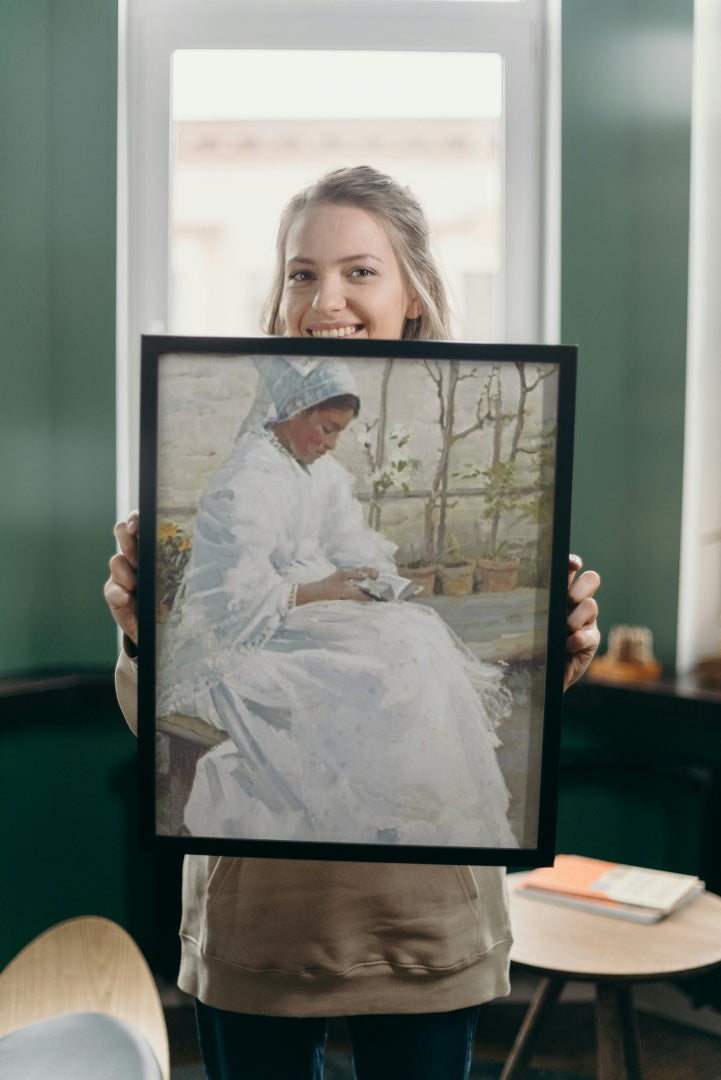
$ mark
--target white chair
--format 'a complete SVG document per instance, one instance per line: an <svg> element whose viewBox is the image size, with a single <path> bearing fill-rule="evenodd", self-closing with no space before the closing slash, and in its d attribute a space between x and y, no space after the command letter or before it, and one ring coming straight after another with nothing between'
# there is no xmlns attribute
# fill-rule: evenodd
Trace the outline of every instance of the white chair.
<svg viewBox="0 0 721 1080"><path fill-rule="evenodd" d="M152 974L139 948L125 930L110 920L94 916L84 916L56 924L33 940L0 972L0 1076L20 1080L156 1080L169 1080L170 1072L167 1030L162 1006Z"/></svg>

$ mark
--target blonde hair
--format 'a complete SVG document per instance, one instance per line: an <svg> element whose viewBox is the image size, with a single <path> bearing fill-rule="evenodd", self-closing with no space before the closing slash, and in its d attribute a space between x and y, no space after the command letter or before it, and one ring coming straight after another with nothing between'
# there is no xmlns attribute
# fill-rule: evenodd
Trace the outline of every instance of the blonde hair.
<svg viewBox="0 0 721 1080"><path fill-rule="evenodd" d="M276 258L273 284L264 308L262 327L267 334L283 335L286 331L281 309L285 280L285 264L288 233L298 216L309 208L328 203L358 207L373 215L386 229L405 280L420 302L421 314L415 319L406 319L401 336L405 339L448 340L452 337L450 308L442 274L431 252L428 222L420 202L411 190L370 166L355 166L332 171L294 196L285 207L280 219L276 242Z"/></svg>

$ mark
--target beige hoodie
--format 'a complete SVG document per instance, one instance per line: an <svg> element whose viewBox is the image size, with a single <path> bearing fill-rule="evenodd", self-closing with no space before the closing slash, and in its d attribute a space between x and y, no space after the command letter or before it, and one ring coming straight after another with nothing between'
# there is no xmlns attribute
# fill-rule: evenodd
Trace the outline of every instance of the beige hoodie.
<svg viewBox="0 0 721 1080"><path fill-rule="evenodd" d="M339 1016L375 1013L413 1013L452 1010L487 1001L509 993L508 969L511 940L504 869L489 867L289 860L187 855L184 863L179 986L205 1003L226 1010L277 1016ZM122 653L116 671L117 698L132 730L137 729L137 665Z"/></svg>

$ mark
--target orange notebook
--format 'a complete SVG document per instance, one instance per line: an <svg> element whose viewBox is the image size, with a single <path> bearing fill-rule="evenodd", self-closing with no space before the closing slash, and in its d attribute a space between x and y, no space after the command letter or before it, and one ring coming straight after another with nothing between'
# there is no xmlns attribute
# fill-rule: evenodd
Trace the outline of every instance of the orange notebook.
<svg viewBox="0 0 721 1080"><path fill-rule="evenodd" d="M572 855L557 855L553 867L544 867L531 871L518 887L529 897L643 922L655 922L704 891L704 884L696 876L673 873Z"/></svg>

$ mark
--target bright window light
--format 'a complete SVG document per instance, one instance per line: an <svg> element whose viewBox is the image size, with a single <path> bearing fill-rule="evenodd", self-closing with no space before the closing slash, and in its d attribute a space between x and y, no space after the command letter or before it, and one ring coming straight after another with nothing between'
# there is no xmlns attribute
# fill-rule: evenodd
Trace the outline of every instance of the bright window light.
<svg viewBox="0 0 721 1080"><path fill-rule="evenodd" d="M501 57L491 53L425 53L362 51L179 50L174 53L172 106L174 120L198 120L296 118L393 118L500 117L502 112Z"/></svg>
<svg viewBox="0 0 721 1080"><path fill-rule="evenodd" d="M445 270L456 311L458 336L474 340L499 338L502 324L503 64L498 54L364 51L177 50L172 68L171 269L169 284L170 329L175 333L258 334L261 307L271 279L275 229L281 210L292 194L330 169L368 163L409 185L422 201L430 219L436 252Z"/></svg>

